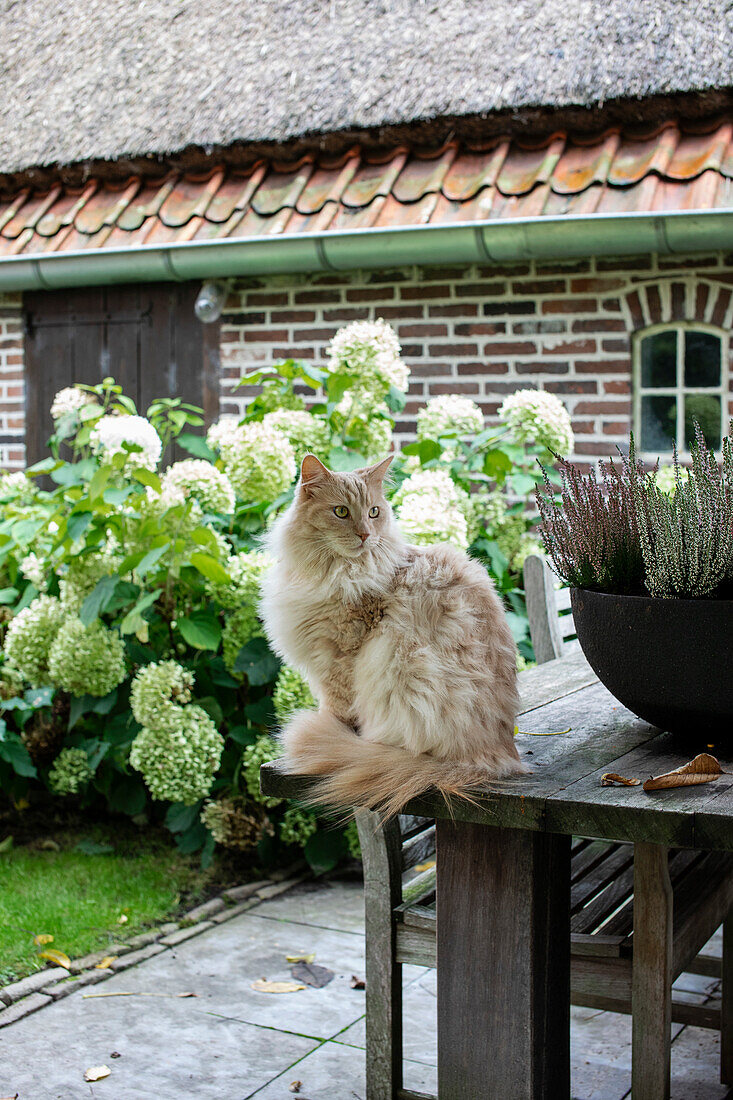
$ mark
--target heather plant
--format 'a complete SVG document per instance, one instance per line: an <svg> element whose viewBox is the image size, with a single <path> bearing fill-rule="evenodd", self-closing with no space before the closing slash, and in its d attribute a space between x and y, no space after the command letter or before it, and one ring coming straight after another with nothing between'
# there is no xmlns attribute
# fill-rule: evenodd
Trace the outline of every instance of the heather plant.
<svg viewBox="0 0 733 1100"><path fill-rule="evenodd" d="M359 846L353 827L336 827L317 813L259 794L259 766L277 755L276 728L297 707L315 705L308 686L296 670L282 666L268 647L258 615L259 587L270 560L259 547L260 536L292 496L299 459L309 449L337 470L355 468L391 450L395 414L403 408L409 375L395 333L383 322L349 325L331 341L327 370L291 360L256 370L241 381L259 388L242 417L223 416L204 433L202 411L171 398L154 401L144 416L111 377L94 386L68 386L53 399L50 456L26 471L0 475L0 731L0 799L33 800L45 792L86 809L127 814L141 824L163 819L184 851L210 856L215 843L254 853L262 863L299 846L315 868L326 869ZM445 538L480 558L497 582L524 659L531 657L521 585L521 561L537 542L524 504L537 479L536 457L548 457L547 441L570 426L566 411L550 394L538 404L530 390L514 421L486 431L481 409L467 398L434 398L420 417L419 440L395 462L394 505L409 537L421 545ZM188 455L165 467L172 446Z"/></svg>
<svg viewBox="0 0 733 1100"><path fill-rule="evenodd" d="M706 443L701 427L696 426L689 470L681 466L675 449L672 465L661 476L658 467L647 473L635 456L633 438L628 456L621 456L620 464L600 463L600 482L592 470L586 475L569 462L560 461L561 493L558 501L548 480L537 496L543 541L560 578L573 587L592 588L611 593L673 598L729 598L733 593L733 442L730 435L723 440L720 463Z"/></svg>

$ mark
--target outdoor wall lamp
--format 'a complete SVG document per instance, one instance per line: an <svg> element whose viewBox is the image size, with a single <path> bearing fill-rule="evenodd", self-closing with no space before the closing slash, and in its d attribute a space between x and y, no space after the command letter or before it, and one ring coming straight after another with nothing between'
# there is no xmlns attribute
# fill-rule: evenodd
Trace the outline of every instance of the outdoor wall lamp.
<svg viewBox="0 0 733 1100"><path fill-rule="evenodd" d="M194 305L194 311L198 319L203 323L211 323L219 319L233 280L206 280L202 285Z"/></svg>

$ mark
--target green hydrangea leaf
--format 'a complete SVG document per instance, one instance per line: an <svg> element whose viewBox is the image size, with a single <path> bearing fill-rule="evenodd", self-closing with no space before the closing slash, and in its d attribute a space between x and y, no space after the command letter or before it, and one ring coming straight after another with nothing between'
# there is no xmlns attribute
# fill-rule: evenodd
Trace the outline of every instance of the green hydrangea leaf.
<svg viewBox="0 0 733 1100"><path fill-rule="evenodd" d="M439 458L442 453L443 449L440 443L435 440L426 439L421 441L409 444L402 448L402 453L409 456L418 456L422 465L434 459Z"/></svg>
<svg viewBox="0 0 733 1100"><path fill-rule="evenodd" d="M78 540L91 524L93 520L93 514L88 511L81 511L71 515L67 523L67 535L73 541Z"/></svg>
<svg viewBox="0 0 733 1100"><path fill-rule="evenodd" d="M217 560L209 555L201 552L195 552L190 555L191 564L205 577L215 583L220 584L227 584L231 583L231 578L229 574Z"/></svg>
<svg viewBox="0 0 733 1100"><path fill-rule="evenodd" d="M183 432L176 439L176 444L186 451L194 457L214 462L216 461L216 454L207 444L204 438L193 433Z"/></svg>
<svg viewBox="0 0 733 1100"><path fill-rule="evenodd" d="M160 477L157 474L144 468L138 468L132 471L132 477L141 484L151 488L160 493L162 489Z"/></svg>
<svg viewBox="0 0 733 1100"><path fill-rule="evenodd" d="M101 579L83 603L79 615L82 622L86 627L97 618L104 611L114 595L118 580L117 576L106 576Z"/></svg>
<svg viewBox="0 0 733 1100"><path fill-rule="evenodd" d="M215 616L206 612L195 612L190 616L182 618L177 621L177 628L186 642L194 648L202 650L216 651L220 645L222 631L219 623Z"/></svg>
<svg viewBox="0 0 733 1100"><path fill-rule="evenodd" d="M264 638L256 636L244 645L235 659L233 671L245 673L251 685L260 686L269 683L276 677L280 664L279 659L273 654Z"/></svg>
<svg viewBox="0 0 733 1100"><path fill-rule="evenodd" d="M37 778L37 771L26 748L19 739L5 739L0 744L0 758L4 759L14 770L17 775L30 778Z"/></svg>
<svg viewBox="0 0 733 1100"><path fill-rule="evenodd" d="M317 874L322 874L333 869L349 851L342 831L333 830L320 830L310 836L304 847L304 854L313 871Z"/></svg>
<svg viewBox="0 0 733 1100"><path fill-rule="evenodd" d="M185 832L198 821L200 809L200 804L188 805L181 803L172 803L166 814L165 821L165 825L171 832L176 833Z"/></svg>
<svg viewBox="0 0 733 1100"><path fill-rule="evenodd" d="M154 604L156 600L163 590L162 588L157 588L153 592L147 593L142 597L124 618L120 626L120 633L124 635L136 633L145 621L142 617L142 612L146 610Z"/></svg>
<svg viewBox="0 0 733 1100"><path fill-rule="evenodd" d="M13 604L18 597L19 593L19 589L12 587L8 587L0 589L0 605L6 605Z"/></svg>

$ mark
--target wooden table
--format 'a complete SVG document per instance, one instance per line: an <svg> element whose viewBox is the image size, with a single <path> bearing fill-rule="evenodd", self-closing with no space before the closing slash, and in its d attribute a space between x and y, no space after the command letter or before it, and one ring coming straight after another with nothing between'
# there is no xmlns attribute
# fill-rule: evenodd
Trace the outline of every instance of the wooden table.
<svg viewBox="0 0 733 1100"><path fill-rule="evenodd" d="M711 784L647 794L640 787L601 787L600 778L606 771L643 779L679 766L701 751L714 752L724 769L733 768L731 731L721 731L721 743L712 747L691 735L686 741L663 733L632 715L600 684L580 652L520 674L522 703L517 744L533 773L479 793L475 805L457 800L449 808L439 796L428 794L408 804L405 812L437 818L437 863L438 1075L440 1100L559 1100L570 1095L569 1007L569 878L572 835L636 842L638 855L655 874L668 847L733 850L733 777L725 775ZM283 775L270 765L261 772L264 793L297 798L310 785L307 779ZM646 934L656 935L652 918Z"/></svg>

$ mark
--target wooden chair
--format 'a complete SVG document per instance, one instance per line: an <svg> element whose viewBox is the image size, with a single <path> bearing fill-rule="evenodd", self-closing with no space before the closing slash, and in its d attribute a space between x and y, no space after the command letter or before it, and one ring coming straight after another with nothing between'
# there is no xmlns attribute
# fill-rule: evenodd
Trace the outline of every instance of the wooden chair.
<svg viewBox="0 0 733 1100"><path fill-rule="evenodd" d="M733 855L685 850L664 850L655 845L618 843L574 837L571 870L571 998L572 1004L632 1014L633 1100L657 1100L657 1094L645 1090L643 1068L650 1064L669 1066L670 1036L663 1019L721 1031L721 1081L733 1083L733 919L727 917L733 898ZM356 814L364 864L366 931L366 1038L367 1100L434 1100L426 1095L402 1088L402 964L436 966L435 830L433 821L403 815L380 828L378 816L365 811ZM530 627L539 663L559 656L574 632L570 615L558 617L555 578L542 558L529 558L524 566ZM683 971L723 978L723 999L701 1005L675 1000L671 985ZM699 951L724 921L723 959L700 955ZM634 899L638 915L644 911L643 927L650 933L633 935Z"/></svg>

